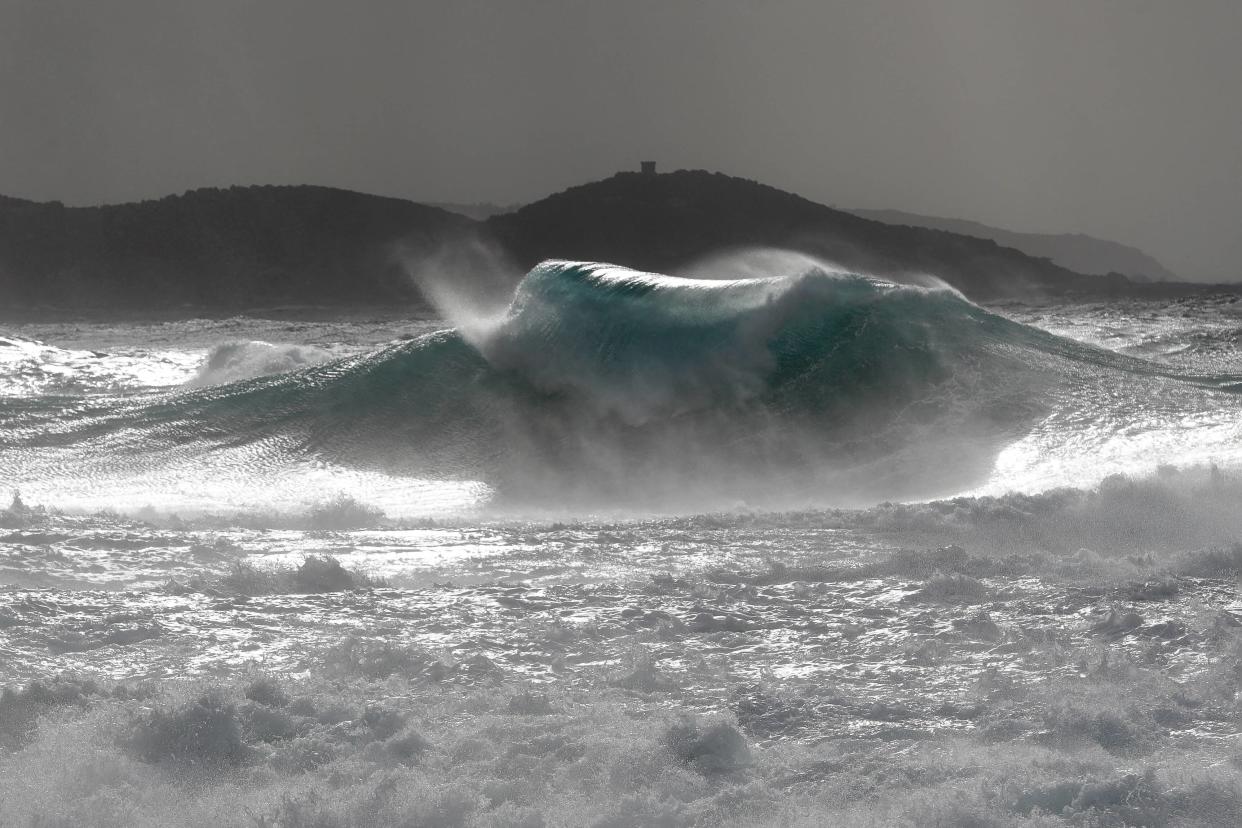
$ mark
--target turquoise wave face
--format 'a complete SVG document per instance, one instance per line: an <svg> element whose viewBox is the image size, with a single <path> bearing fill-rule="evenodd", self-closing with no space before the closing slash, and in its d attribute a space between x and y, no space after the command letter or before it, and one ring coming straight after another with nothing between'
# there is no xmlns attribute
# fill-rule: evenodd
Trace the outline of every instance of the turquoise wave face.
<svg viewBox="0 0 1242 828"><path fill-rule="evenodd" d="M46 463L117 464L138 475L173 460L200 456L205 469L227 453L231 474L309 462L423 478L485 481L504 498L540 502L574 500L659 504L674 499L704 506L739 498L752 502L861 501L952 493L987 476L1000 449L1027 434L1034 424L1083 400L1077 389L1120 375L1130 387L1169 379L1154 365L1056 337L987 312L948 289L927 289L814 269L785 278L716 281L668 277L599 264L550 261L527 274L502 318L469 338L447 330L375 352L288 374L178 394L140 405L9 410L0 449L29 469ZM1230 378L1189 378L1193 384L1227 385Z"/></svg>

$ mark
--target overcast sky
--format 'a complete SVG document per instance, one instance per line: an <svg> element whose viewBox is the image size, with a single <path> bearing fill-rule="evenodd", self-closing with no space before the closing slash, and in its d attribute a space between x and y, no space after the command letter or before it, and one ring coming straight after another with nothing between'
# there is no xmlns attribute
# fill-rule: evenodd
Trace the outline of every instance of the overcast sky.
<svg viewBox="0 0 1242 828"><path fill-rule="evenodd" d="M0 0L0 193L83 205L158 196L199 186L256 183L318 183L427 201L525 201L656 158L663 168L706 168L760 180L836 206L892 208L978 220L1023 231L1081 231L1140 246L1188 278L1242 278L1242 4L1239 0L1101 1L728 2L496 0L492 2L369 2Z"/></svg>

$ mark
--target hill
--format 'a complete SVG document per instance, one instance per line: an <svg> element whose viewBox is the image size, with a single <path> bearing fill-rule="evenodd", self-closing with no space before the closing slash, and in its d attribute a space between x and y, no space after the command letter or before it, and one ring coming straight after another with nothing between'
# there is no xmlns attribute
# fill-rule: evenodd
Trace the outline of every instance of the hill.
<svg viewBox="0 0 1242 828"><path fill-rule="evenodd" d="M418 301L419 297L393 253L397 243L414 250L428 249L473 229L474 222L457 214L401 200L314 186L257 186L197 190L156 200L97 207L66 207L57 202L37 203L6 199L0 202L0 301L12 306L72 309L166 309L182 305L227 309L282 304L341 304Z"/></svg>
<svg viewBox="0 0 1242 828"><path fill-rule="evenodd" d="M1122 275L1086 276L982 238L921 227L897 226L855 216L755 182L699 170L662 174L623 173L558 193L511 212L492 215L481 221L433 206L317 186L264 186L201 189L152 201L96 207L75 207L0 197L0 307L13 316L30 309L187 313L289 305L354 306L388 304L418 307L423 301L403 265L466 240L484 239L525 269L548 257L600 260L666 273L723 250L748 247L790 248L819 256L844 267L899 279L932 273L978 299L1081 292L1109 293L1133 288Z"/></svg>
<svg viewBox="0 0 1242 828"><path fill-rule="evenodd" d="M1121 276L1088 277L981 238L925 228L892 225L837 210L756 182L703 171L682 171L664 174L620 173L606 180L574 187L506 214L490 217L485 225L523 267L551 257L602 260L643 269L667 272L721 249L753 246L789 248L818 256L846 268L902 280L918 274L934 274L975 298L1019 297L1033 294L1124 289L1129 283Z"/></svg>
<svg viewBox="0 0 1242 828"><path fill-rule="evenodd" d="M1137 248L1083 234L1045 234L1018 232L967 220L936 217L885 209L881 210L850 210L854 215L887 223L932 228L991 240L1038 258L1045 258L1060 266L1080 273L1101 275L1113 272L1120 273L1135 281L1179 281L1179 277L1152 256Z"/></svg>

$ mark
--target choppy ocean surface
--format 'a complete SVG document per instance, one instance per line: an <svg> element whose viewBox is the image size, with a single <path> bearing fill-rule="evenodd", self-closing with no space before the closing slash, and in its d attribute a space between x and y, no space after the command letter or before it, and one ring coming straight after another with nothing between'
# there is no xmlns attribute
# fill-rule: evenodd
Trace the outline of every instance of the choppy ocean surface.
<svg viewBox="0 0 1242 828"><path fill-rule="evenodd" d="M251 318L154 323L36 323L0 325L0 493L0 617L0 825L1237 825L1242 817L1242 602L1236 589L1242 564L1242 307L1230 294L1154 303L975 306L949 289L901 286L821 269L762 279L701 282L578 263L547 263L526 276L507 309L439 323L382 316L320 322Z"/></svg>

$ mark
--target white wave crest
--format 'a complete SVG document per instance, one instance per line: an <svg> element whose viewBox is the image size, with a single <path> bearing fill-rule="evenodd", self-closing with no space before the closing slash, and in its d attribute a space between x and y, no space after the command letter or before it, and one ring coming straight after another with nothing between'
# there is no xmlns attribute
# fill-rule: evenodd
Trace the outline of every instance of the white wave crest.
<svg viewBox="0 0 1242 828"><path fill-rule="evenodd" d="M221 344L212 348L196 375L185 384L189 387L203 387L225 384L258 377L291 372L323 363L337 356L330 349L309 345L276 344L260 341L235 341Z"/></svg>

